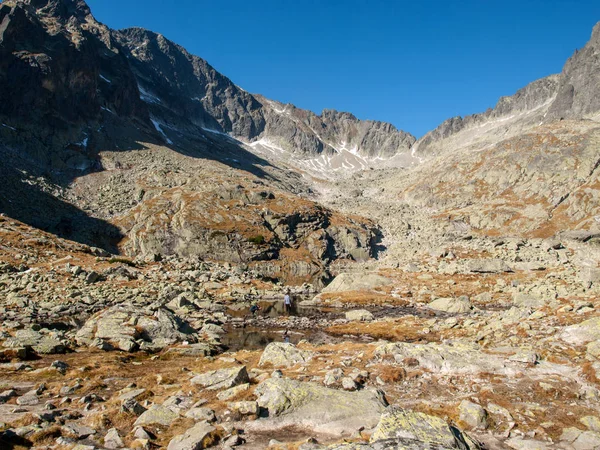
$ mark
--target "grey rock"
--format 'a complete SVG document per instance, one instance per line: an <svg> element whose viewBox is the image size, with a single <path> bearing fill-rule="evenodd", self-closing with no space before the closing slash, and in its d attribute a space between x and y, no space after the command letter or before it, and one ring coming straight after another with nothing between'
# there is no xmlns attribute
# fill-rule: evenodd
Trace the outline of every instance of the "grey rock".
<svg viewBox="0 0 600 450"><path fill-rule="evenodd" d="M487 259L469 260L467 267L470 272L481 273L494 273L511 272L512 270L504 260L495 258L497 259Z"/></svg>
<svg viewBox="0 0 600 450"><path fill-rule="evenodd" d="M460 297L458 298L439 298L435 300L428 304L428 307L434 310L447 312L452 313L464 313L468 312L472 309L472 305L467 297Z"/></svg>
<svg viewBox="0 0 600 450"><path fill-rule="evenodd" d="M121 410L125 412L131 413L137 416L141 415L148 410L133 398L129 398L122 401L121 406Z"/></svg>
<svg viewBox="0 0 600 450"><path fill-rule="evenodd" d="M330 293L350 291L368 290L392 284L391 280L385 277L375 274L369 273L357 275L357 274L343 273L335 277L335 278L329 285L322 290L322 293Z"/></svg>
<svg viewBox="0 0 600 450"><path fill-rule="evenodd" d="M474 403L467 400L464 400L460 403L459 408L460 420L465 423L474 428L480 428L484 429L488 427L487 417L487 413L484 408L479 405Z"/></svg>
<svg viewBox="0 0 600 450"><path fill-rule="evenodd" d="M322 431L331 433L352 432L362 426L374 426L378 421L387 404L381 392L366 389L354 392L330 389L314 383L296 381L285 378L278 379L271 378L258 385L255 389L258 405L267 410L271 418L278 417L273 423L275 428L289 426L293 424L308 427L317 433ZM247 427L254 426L249 423Z"/></svg>
<svg viewBox="0 0 600 450"><path fill-rule="evenodd" d="M572 344L581 345L591 341L595 341L600 339L600 317L594 317L580 323L565 327L560 335L561 339Z"/></svg>
<svg viewBox="0 0 600 450"><path fill-rule="evenodd" d="M422 413L409 411L399 408L392 408L384 413L370 439L373 448L405 448L411 450L427 448L444 449L450 449L479 448L475 445L467 445L465 441L470 441L465 434L458 429L450 426L447 422L440 418Z"/></svg>
<svg viewBox="0 0 600 450"><path fill-rule="evenodd" d="M267 345L259 361L259 366L263 366L269 364L275 367L289 367L298 364L306 363L312 359L312 354L309 352L298 348L294 345L290 343L284 343L274 342Z"/></svg>
<svg viewBox="0 0 600 450"><path fill-rule="evenodd" d="M346 320L353 321L370 321L374 319L374 317L372 313L367 310L361 309L363 310L355 310L349 311L345 313Z"/></svg>
<svg viewBox="0 0 600 450"><path fill-rule="evenodd" d="M181 435L175 436L168 444L167 450L200 450L212 446L213 442L217 439L215 435L216 428L204 422L198 422L198 423Z"/></svg>
<svg viewBox="0 0 600 450"><path fill-rule="evenodd" d="M202 407L191 408L191 409L185 413L185 417L187 417L199 421L203 421L212 422L216 420L215 413L213 409Z"/></svg>
<svg viewBox="0 0 600 450"><path fill-rule="evenodd" d="M104 446L108 449L116 449L123 448L124 444L116 428L109 429L104 438Z"/></svg>
<svg viewBox="0 0 600 450"><path fill-rule="evenodd" d="M136 426L142 426L147 425L158 424L168 426L180 416L168 408L161 405L157 405L153 405L146 411L138 417L134 424Z"/></svg>
<svg viewBox="0 0 600 450"><path fill-rule="evenodd" d="M232 402L228 403L228 408L243 415L254 415L258 416L259 411L259 407L257 401L242 401L238 402Z"/></svg>
<svg viewBox="0 0 600 450"><path fill-rule="evenodd" d="M83 439L88 437L97 433L96 429L74 422L64 424L63 429L68 433L74 435L79 439Z"/></svg>
<svg viewBox="0 0 600 450"><path fill-rule="evenodd" d="M199 385L207 389L212 390L228 389L241 384L249 382L248 374L245 366L239 366L226 369L221 369L204 373L196 376L191 379L191 383Z"/></svg>
<svg viewBox="0 0 600 450"><path fill-rule="evenodd" d="M81 345L93 345L98 339L114 343L116 347L126 351L135 351L138 347L136 340L142 340L146 344L145 349L156 350L178 342L189 341L194 342L199 338L187 322L164 308L158 308L155 313L150 312L139 306L127 305L118 305L103 311L90 318L76 334L76 340Z"/></svg>

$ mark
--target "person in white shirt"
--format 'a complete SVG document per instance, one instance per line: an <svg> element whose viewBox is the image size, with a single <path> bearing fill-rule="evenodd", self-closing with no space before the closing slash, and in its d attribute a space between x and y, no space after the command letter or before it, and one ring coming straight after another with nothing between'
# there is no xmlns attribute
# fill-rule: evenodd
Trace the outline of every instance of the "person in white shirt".
<svg viewBox="0 0 600 450"><path fill-rule="evenodd" d="M292 304L291 302L291 298L289 292L286 292L285 296L284 297L284 310L288 315L291 311Z"/></svg>

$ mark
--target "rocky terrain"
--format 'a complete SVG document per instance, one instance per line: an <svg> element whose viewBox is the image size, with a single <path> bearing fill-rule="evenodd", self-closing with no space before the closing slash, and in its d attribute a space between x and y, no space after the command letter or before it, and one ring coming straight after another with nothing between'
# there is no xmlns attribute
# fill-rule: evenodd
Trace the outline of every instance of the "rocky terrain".
<svg viewBox="0 0 600 450"><path fill-rule="evenodd" d="M361 121L349 113L326 110L319 115L244 91L201 59L159 34L137 28L114 31L97 21L83 0L5 0L0 5L0 315L0 448L71 450L135 448L181 450L209 448L284 449L600 449L600 233L599 24L587 45L571 57L560 74L535 81L482 114L448 120L419 140L385 122ZM292 311L285 311L282 298L287 291L293 299Z"/></svg>

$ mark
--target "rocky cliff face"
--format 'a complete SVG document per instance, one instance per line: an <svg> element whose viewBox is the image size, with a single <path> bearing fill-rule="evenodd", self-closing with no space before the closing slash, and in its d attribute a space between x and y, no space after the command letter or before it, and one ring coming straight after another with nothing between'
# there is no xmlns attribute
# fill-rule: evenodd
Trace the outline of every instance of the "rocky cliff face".
<svg viewBox="0 0 600 450"><path fill-rule="evenodd" d="M417 141L413 149L418 155L429 157L471 145L481 148L506 138L517 135L543 123L569 118L582 118L598 113L600 109L600 77L599 73L600 61L600 23L595 26L590 40L582 50L576 52L566 63L561 73L532 82L512 96L501 98L495 107L483 113L449 119Z"/></svg>
<svg viewBox="0 0 600 450"><path fill-rule="evenodd" d="M96 21L83 1L67 0L24 0L20 1L5 1L0 6L0 109L0 116L28 131L51 147L64 144L58 140L73 127L80 127L89 122L99 120L104 110L110 110L123 119L147 122L148 114L145 104L140 100L136 82L126 58L112 37L109 29Z"/></svg>
<svg viewBox="0 0 600 450"><path fill-rule="evenodd" d="M591 38L583 49L577 51L566 63L560 75L560 84L557 90L556 98L549 110L547 120L567 118L579 118L597 114L600 109L600 22L593 29Z"/></svg>
<svg viewBox="0 0 600 450"><path fill-rule="evenodd" d="M334 155L347 150L366 158L383 157L389 158L399 153L406 153L415 141L414 137L386 123L359 120L351 114L325 109L320 116L311 112L270 100L262 96L249 94L213 68L204 60L189 53L163 36L143 29L133 28L112 32L115 38L127 53L140 87L142 99L146 102L153 113L167 123L181 127L181 123L189 121L200 127L228 134L246 143L260 144L265 142L278 147L301 158L314 157L323 154Z"/></svg>
<svg viewBox="0 0 600 450"><path fill-rule="evenodd" d="M297 196L311 193L298 174L277 167L251 153L243 143L269 136L305 136L290 140L289 151L307 154L329 151L306 123L319 124L319 116L299 110L293 119L275 112L275 103L243 91L201 59L155 33L137 28L115 32L95 20L85 2L77 0L7 0L0 5L0 154L3 159L0 174L7 182L0 190L0 210L17 219L68 238L131 255L181 255L250 264L269 277L300 282L319 279L330 262L342 258L362 260L373 256L377 227L366 219L348 218ZM401 139L388 137L401 133L387 125L359 121L351 115L328 112L318 126L331 139L360 139L373 155L375 151L368 141L389 142L385 150L393 154L393 145L404 145Z"/></svg>
<svg viewBox="0 0 600 450"><path fill-rule="evenodd" d="M563 230L597 228L600 211L599 194L599 161L600 128L598 122L565 120L537 127L529 132L507 139L480 151L473 151L468 148L433 160L426 169L427 179L420 179L417 171L412 178L412 184L403 192L403 197L407 202L427 208L448 219L463 221L479 232L496 235L516 235L548 238Z"/></svg>
<svg viewBox="0 0 600 450"><path fill-rule="evenodd" d="M473 145L482 148L501 139L518 134L540 124L544 121L549 109L556 99L561 80L560 75L553 75L533 82L518 91L515 95L501 98L495 107L485 112L464 117L454 117L447 120L418 140L413 148L414 152L423 157L431 157L463 147Z"/></svg>

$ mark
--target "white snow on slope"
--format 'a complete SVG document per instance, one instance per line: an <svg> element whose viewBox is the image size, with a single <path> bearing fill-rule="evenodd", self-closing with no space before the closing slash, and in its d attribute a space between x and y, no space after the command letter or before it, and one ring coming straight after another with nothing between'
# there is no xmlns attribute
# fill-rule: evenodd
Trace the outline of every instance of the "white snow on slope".
<svg viewBox="0 0 600 450"><path fill-rule="evenodd" d="M16 129L10 126L3 123L2 126L10 129L14 131L18 131Z"/></svg>
<svg viewBox="0 0 600 450"><path fill-rule="evenodd" d="M105 77L101 74L99 74L99 77L106 82L110 84L112 84L112 81Z"/></svg>
<svg viewBox="0 0 600 450"><path fill-rule="evenodd" d="M141 85L138 84L138 88L140 92L140 99L147 103L151 103L160 104L162 103L160 99L148 91L144 89Z"/></svg>
<svg viewBox="0 0 600 450"><path fill-rule="evenodd" d="M272 153L277 153L284 154L289 153L289 152L273 143L269 139L265 138L262 138L259 140L249 144L249 146L253 148L262 147L268 150Z"/></svg>
<svg viewBox="0 0 600 450"><path fill-rule="evenodd" d="M350 147L345 141L333 148L337 153L321 155L307 158L289 151L276 144L266 136L254 142L246 144L247 148L254 153L271 160L284 162L301 170L307 175L331 180L372 168L409 167L421 163L420 158L408 151L388 158L382 156L370 157L360 155L356 146Z"/></svg>
<svg viewBox="0 0 600 450"><path fill-rule="evenodd" d="M151 118L151 121L156 129L165 139L168 144L173 144L173 143L164 132L161 127L161 124L155 120L156 119Z"/></svg>

